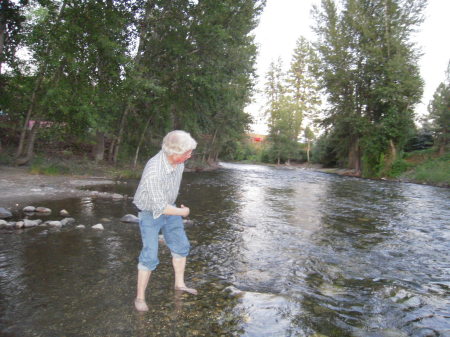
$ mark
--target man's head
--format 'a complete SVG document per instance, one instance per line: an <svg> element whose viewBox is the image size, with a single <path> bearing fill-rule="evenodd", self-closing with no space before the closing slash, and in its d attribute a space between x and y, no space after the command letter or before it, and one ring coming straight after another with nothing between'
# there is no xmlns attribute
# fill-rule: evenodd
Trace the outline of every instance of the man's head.
<svg viewBox="0 0 450 337"><path fill-rule="evenodd" d="M172 164L179 164L185 161L191 157L192 151L197 147L197 142L191 137L189 133L181 130L175 130L170 132L164 137L162 145L162 149L165 154L169 157Z"/></svg>

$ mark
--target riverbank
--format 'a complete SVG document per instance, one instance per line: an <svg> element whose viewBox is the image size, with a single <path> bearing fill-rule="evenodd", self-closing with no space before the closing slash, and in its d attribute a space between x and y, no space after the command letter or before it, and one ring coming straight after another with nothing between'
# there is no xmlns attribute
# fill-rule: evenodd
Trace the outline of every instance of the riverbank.
<svg viewBox="0 0 450 337"><path fill-rule="evenodd" d="M92 191L82 190L83 187L95 186L109 184L113 184L114 180L107 178L94 176L54 175L34 174L30 173L29 168L21 167L0 166L0 206L12 210L21 208L27 204L43 199L48 200L53 200L72 197L92 196Z"/></svg>

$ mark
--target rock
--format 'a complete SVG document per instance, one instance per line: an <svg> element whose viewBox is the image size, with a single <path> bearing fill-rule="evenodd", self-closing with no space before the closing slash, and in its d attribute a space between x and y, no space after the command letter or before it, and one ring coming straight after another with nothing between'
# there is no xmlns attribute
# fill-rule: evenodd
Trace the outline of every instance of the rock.
<svg viewBox="0 0 450 337"><path fill-rule="evenodd" d="M49 214L50 212L51 214L52 210L48 208L44 207L37 207L36 210L36 212Z"/></svg>
<svg viewBox="0 0 450 337"><path fill-rule="evenodd" d="M5 228L6 227L8 223L4 220L0 220L0 228Z"/></svg>
<svg viewBox="0 0 450 337"><path fill-rule="evenodd" d="M27 206L23 208L23 212L34 212L36 211L36 207L32 206Z"/></svg>
<svg viewBox="0 0 450 337"><path fill-rule="evenodd" d="M62 225L61 221L48 221L46 222L49 226L54 227L61 228L62 226Z"/></svg>
<svg viewBox="0 0 450 337"><path fill-rule="evenodd" d="M12 217L12 213L8 210L4 208L0 207L0 219L3 219Z"/></svg>
<svg viewBox="0 0 450 337"><path fill-rule="evenodd" d="M74 228L83 229L85 228L85 225L78 225Z"/></svg>
<svg viewBox="0 0 450 337"><path fill-rule="evenodd" d="M15 228L16 224L16 222L8 222L5 228L7 229L11 229Z"/></svg>
<svg viewBox="0 0 450 337"><path fill-rule="evenodd" d="M112 199L117 200L124 199L124 196L120 194L115 193L111 195Z"/></svg>
<svg viewBox="0 0 450 337"><path fill-rule="evenodd" d="M26 219L22 222L24 222L24 227L27 228L31 227L35 227L41 224L42 222L42 220L41 219L33 220Z"/></svg>
<svg viewBox="0 0 450 337"><path fill-rule="evenodd" d="M69 212L67 210L63 209L60 211L60 215L65 217L69 216Z"/></svg>
<svg viewBox="0 0 450 337"><path fill-rule="evenodd" d="M139 218L136 216L132 214L127 214L120 219L121 222L130 223L139 223Z"/></svg>
<svg viewBox="0 0 450 337"><path fill-rule="evenodd" d="M15 223L15 228L20 229L24 227L24 221L19 221Z"/></svg>
<svg viewBox="0 0 450 337"><path fill-rule="evenodd" d="M231 296L236 297L245 295L244 294L244 292L237 288L233 286L229 286L224 289L224 292L226 292Z"/></svg>
<svg viewBox="0 0 450 337"><path fill-rule="evenodd" d="M64 226L72 224L76 221L75 220L74 218L65 218L60 221L62 226Z"/></svg>
<svg viewBox="0 0 450 337"><path fill-rule="evenodd" d="M104 230L104 228L102 224L97 224L95 225L90 228L97 230Z"/></svg>
<svg viewBox="0 0 450 337"><path fill-rule="evenodd" d="M183 224L188 227L191 226L193 226L194 225L194 221L189 219L183 219Z"/></svg>

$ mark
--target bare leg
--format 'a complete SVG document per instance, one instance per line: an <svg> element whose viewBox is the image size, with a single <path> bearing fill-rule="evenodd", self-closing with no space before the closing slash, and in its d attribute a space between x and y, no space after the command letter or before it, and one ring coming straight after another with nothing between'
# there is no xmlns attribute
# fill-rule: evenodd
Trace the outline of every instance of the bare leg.
<svg viewBox="0 0 450 337"><path fill-rule="evenodd" d="M185 291L192 294L196 295L197 294L197 290L190 288L187 287L184 281L184 276L186 261L186 257L173 257L172 261L174 270L175 272L175 288L176 290Z"/></svg>
<svg viewBox="0 0 450 337"><path fill-rule="evenodd" d="M137 283L137 294L135 302L135 306L138 311L148 311L148 307L145 301L145 293L149 280L151 273L151 271L147 270L140 270L139 268L138 272Z"/></svg>

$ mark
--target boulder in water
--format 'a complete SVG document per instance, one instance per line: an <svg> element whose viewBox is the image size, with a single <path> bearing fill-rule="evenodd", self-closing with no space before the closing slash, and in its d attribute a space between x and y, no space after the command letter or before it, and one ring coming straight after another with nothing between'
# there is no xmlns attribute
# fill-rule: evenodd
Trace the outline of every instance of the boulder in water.
<svg viewBox="0 0 450 337"><path fill-rule="evenodd" d="M41 213L48 214L52 212L52 210L48 208L44 207L37 207L36 210L36 212Z"/></svg>
<svg viewBox="0 0 450 337"><path fill-rule="evenodd" d="M63 209L60 211L60 215L65 217L69 216L69 212L67 210Z"/></svg>
<svg viewBox="0 0 450 337"><path fill-rule="evenodd" d="M27 206L23 208L23 212L30 213L31 213L36 211L36 207L32 206Z"/></svg>
<svg viewBox="0 0 450 337"><path fill-rule="evenodd" d="M52 227L61 228L62 226L62 225L61 221L47 221L46 223L50 226Z"/></svg>
<svg viewBox="0 0 450 337"><path fill-rule="evenodd" d="M73 218L65 218L61 220L62 227L63 226L69 225L75 222L75 219Z"/></svg>
<svg viewBox="0 0 450 337"><path fill-rule="evenodd" d="M33 220L25 219L24 221L23 219L24 225L24 227L27 228L31 227L35 227L41 224L42 222L42 220L41 219Z"/></svg>
<svg viewBox="0 0 450 337"><path fill-rule="evenodd" d="M104 228L102 224L97 224L95 225L90 228L97 230L104 230Z"/></svg>
<svg viewBox="0 0 450 337"><path fill-rule="evenodd" d="M136 216L132 214L127 214L120 219L121 222L132 223L139 223L139 218Z"/></svg>
<svg viewBox="0 0 450 337"><path fill-rule="evenodd" d="M3 219L12 217L12 213L8 210L4 208L0 207L0 219Z"/></svg>

